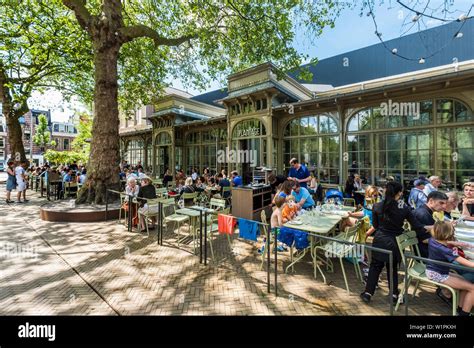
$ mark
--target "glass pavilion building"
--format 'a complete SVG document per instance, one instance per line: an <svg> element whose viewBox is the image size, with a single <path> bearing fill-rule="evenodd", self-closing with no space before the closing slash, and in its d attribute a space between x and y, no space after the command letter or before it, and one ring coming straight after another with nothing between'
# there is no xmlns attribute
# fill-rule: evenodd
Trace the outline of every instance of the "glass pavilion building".
<svg viewBox="0 0 474 348"><path fill-rule="evenodd" d="M215 171L236 169L248 179L253 171L252 164L223 161L219 153L231 150L254 150L256 156L254 166L272 168L279 174L287 171L290 158L295 157L308 166L325 185L343 184L349 171L358 171L368 183L381 184L388 175L406 184L419 175L440 175L447 185L458 188L474 174L474 21L467 21L463 27L463 39L453 39L458 24L454 23L386 42L388 46L414 57L424 57L428 46L436 47L440 42L447 43L443 50L422 64L417 61L401 60L380 44L322 60L316 66L307 66L313 74L313 82L297 80L298 72L286 74L280 72L269 62L228 76L228 88L194 96L173 89L154 106L147 106L137 111L133 119L121 122L122 157L133 164L140 161L156 175L162 176L166 168L174 169L182 168L188 173L194 166L201 172L206 166Z"/></svg>

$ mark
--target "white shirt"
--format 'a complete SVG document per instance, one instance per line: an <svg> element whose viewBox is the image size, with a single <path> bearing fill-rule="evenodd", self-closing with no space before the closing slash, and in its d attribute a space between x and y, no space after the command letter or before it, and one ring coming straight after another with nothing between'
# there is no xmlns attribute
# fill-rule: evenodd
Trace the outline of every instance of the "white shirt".
<svg viewBox="0 0 474 348"><path fill-rule="evenodd" d="M25 169L23 167L19 166L18 165L15 169L15 174L17 182L18 183L23 183L24 181L23 176L25 173Z"/></svg>
<svg viewBox="0 0 474 348"><path fill-rule="evenodd" d="M146 176L146 174L142 172L139 172L138 174L138 178L141 179Z"/></svg>
<svg viewBox="0 0 474 348"><path fill-rule="evenodd" d="M196 181L198 177L198 175L195 171L194 173L192 173L191 177L193 181Z"/></svg>
<svg viewBox="0 0 474 348"><path fill-rule="evenodd" d="M139 192L139 187L140 186L136 185L133 190L132 189L129 185L127 185L125 190L127 195L135 197L137 197Z"/></svg>

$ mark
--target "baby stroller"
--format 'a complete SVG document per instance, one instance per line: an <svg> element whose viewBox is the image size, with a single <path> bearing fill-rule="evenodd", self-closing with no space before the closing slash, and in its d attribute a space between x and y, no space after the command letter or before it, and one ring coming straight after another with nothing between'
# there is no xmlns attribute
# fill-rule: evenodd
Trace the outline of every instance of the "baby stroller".
<svg viewBox="0 0 474 348"><path fill-rule="evenodd" d="M328 189L325 196L324 203L328 203L330 199L334 201L334 203L342 204L343 202L344 201L342 192L336 189Z"/></svg>

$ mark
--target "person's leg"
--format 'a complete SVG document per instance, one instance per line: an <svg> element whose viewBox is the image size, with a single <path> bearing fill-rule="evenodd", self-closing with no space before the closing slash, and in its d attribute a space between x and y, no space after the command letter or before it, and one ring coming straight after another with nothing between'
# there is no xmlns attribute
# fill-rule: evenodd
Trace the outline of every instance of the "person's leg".
<svg viewBox="0 0 474 348"><path fill-rule="evenodd" d="M387 261L386 265L387 275L387 279L390 287L391 282L393 285L393 294L397 296L398 296L399 292L398 285L398 262L394 261L392 267L392 278L391 280L390 273L390 265Z"/></svg>
<svg viewBox="0 0 474 348"><path fill-rule="evenodd" d="M18 190L17 197L17 201L20 202L21 202L21 198L22 192L19 188Z"/></svg>
<svg viewBox="0 0 474 348"><path fill-rule="evenodd" d="M12 191L8 190L6 192L6 199L7 201L11 201L11 192Z"/></svg>
<svg viewBox="0 0 474 348"><path fill-rule="evenodd" d="M463 312L468 313L470 312L473 306L474 302L474 284L470 283L460 276L456 274L450 274L447 280L442 283L460 291L460 296L459 305L462 309Z"/></svg>
<svg viewBox="0 0 474 348"><path fill-rule="evenodd" d="M371 294L369 295L373 295L375 291L379 278L380 274L382 271L384 266L384 262L373 258L369 268L369 272L366 285L365 292Z"/></svg>

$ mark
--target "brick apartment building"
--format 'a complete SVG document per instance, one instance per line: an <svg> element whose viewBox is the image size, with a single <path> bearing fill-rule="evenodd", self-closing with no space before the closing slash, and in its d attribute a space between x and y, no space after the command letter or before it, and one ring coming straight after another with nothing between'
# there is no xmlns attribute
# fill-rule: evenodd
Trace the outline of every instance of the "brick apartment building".
<svg viewBox="0 0 474 348"><path fill-rule="evenodd" d="M19 118L23 134L23 143L25 150L26 157L30 160L31 156L36 164L43 164L43 153L46 151L39 146L35 145L31 137L34 135L39 123L39 116L42 114L46 116L48 125L48 130L51 134L51 139L55 140L57 145L55 149L59 151L70 150L72 141L77 135L77 130L74 124L74 118L71 116L67 122L55 122L51 120L51 112L43 110L31 110ZM8 131L4 117L0 114L0 162L6 163L7 160L12 157L11 150L8 141Z"/></svg>

